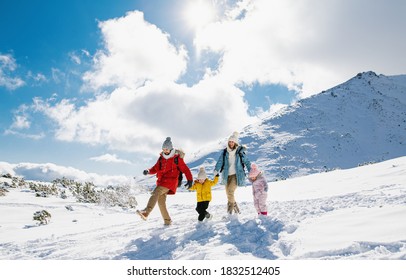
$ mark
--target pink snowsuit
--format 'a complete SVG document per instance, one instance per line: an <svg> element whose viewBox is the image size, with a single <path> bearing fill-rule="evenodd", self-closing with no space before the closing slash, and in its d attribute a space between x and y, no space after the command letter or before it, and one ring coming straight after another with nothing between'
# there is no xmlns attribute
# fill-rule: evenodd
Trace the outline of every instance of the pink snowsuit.
<svg viewBox="0 0 406 280"><path fill-rule="evenodd" d="M252 184L253 195L254 201L254 205L256 209L258 214L267 215L267 198L268 186L267 182L265 178L262 174L262 172L257 176L256 180L252 180L250 177L249 180Z"/></svg>

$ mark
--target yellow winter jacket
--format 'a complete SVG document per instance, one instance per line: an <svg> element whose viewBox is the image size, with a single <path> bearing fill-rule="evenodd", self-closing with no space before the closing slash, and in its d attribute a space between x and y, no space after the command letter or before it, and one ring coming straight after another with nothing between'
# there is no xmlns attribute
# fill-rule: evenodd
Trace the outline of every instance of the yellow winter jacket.
<svg viewBox="0 0 406 280"><path fill-rule="evenodd" d="M199 183L198 181L194 181L194 182L193 186L188 190L196 190L197 203L198 202L207 201L211 201L212 197L211 192L211 188L217 184L219 179L219 177L215 175L214 180L206 179L203 184Z"/></svg>

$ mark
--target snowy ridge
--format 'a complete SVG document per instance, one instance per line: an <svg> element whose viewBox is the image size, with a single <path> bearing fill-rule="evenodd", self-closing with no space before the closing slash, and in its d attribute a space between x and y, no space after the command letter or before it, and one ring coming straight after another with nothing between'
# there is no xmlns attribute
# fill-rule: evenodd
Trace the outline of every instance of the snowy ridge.
<svg viewBox="0 0 406 280"><path fill-rule="evenodd" d="M8 192L0 200L0 259L101 259L166 260L181 259L208 260L227 259L406 259L406 162L406 156L395 159L345 170L338 170L270 183L268 198L269 216L261 218L257 217L252 201L251 187L240 187L235 194L242 213L237 217L225 217L226 196L222 186L217 186L213 192L213 198L208 211L214 215L213 220L197 223L195 192L181 192L167 198L168 208L174 222L172 226L165 228L157 206L147 221L143 221L134 213L134 209L126 209L75 202L71 198L63 199L56 197L36 197L30 189L7 188ZM37 226L32 219L32 212L45 209L53 215L49 225ZM145 206L150 194L144 193L136 196L140 208ZM1 177L0 184L4 187L9 179ZM71 210L66 209L67 204L71 206Z"/></svg>
<svg viewBox="0 0 406 280"><path fill-rule="evenodd" d="M394 76L377 75L373 72L359 73L347 82L309 98L300 100L292 106L285 107L276 113L264 119L260 123L246 127L241 133L240 142L248 146L248 155L252 160L257 162L271 180L277 180L337 169L351 168L369 162L378 162L406 155L406 75ZM213 160L217 160L221 148L225 146L225 140L207 153L207 148L196 154L190 164L194 166L205 165L210 166Z"/></svg>

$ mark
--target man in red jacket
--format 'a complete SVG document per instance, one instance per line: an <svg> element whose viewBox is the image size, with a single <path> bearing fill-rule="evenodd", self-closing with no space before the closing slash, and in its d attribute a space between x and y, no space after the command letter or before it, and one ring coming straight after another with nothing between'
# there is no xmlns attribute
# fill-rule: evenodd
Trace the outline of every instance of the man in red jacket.
<svg viewBox="0 0 406 280"><path fill-rule="evenodd" d="M164 225L170 225L172 222L166 207L166 198L168 194L171 195L175 194L178 186L178 180L180 172L185 173L187 180L186 186L191 187L193 183L193 178L190 170L187 166L177 150L174 149L170 137L167 137L162 146L162 151L155 165L149 169L143 171L143 175L156 174L157 178L156 186L149 200L145 209L137 212L145 221L155 206L157 202L162 216L164 220Z"/></svg>

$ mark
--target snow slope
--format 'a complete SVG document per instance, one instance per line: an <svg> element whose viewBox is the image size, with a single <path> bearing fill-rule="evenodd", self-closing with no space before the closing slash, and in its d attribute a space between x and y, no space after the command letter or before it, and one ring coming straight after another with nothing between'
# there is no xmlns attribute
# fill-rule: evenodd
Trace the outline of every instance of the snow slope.
<svg viewBox="0 0 406 280"><path fill-rule="evenodd" d="M300 100L291 106L286 107L257 123L247 127L241 132L240 142L248 146L248 154L251 160L256 161L266 172L270 181L316 173L339 168L343 169L350 168L369 162L378 162L406 155L406 75L392 76L377 75L373 72L366 72L357 75L348 81L333 88L308 98ZM225 148L226 138L215 147L204 147L193 156L190 162L191 167L202 165L210 166L220 155L220 149Z"/></svg>
<svg viewBox="0 0 406 280"><path fill-rule="evenodd" d="M75 202L71 196L64 200L58 197L35 197L32 191L26 188L7 188L7 196L0 196L0 260L35 260L39 259L72 260L126 260L166 260L187 259L194 260L241 259L246 260L269 259L406 259L406 156L356 168L316 174L271 183L268 199L269 217L257 218L253 205L250 186L237 189L237 200L243 213L239 216L225 217L226 197L222 185L215 186L209 210L214 216L213 220L202 223L197 223L197 214L194 209L196 202L195 193L181 190L174 196L168 197L168 207L174 223L171 227L164 227L157 207L152 213L148 221L143 221L130 209ZM52 214L51 223L39 226L32 220L33 212L44 209ZM142 193L136 196L140 208L144 207L149 197L149 193ZM10 179L0 178L1 186Z"/></svg>

